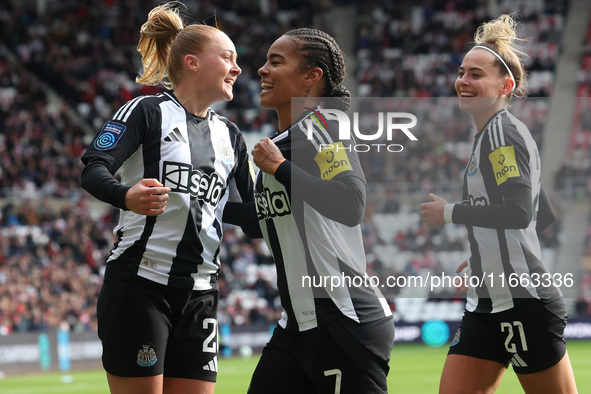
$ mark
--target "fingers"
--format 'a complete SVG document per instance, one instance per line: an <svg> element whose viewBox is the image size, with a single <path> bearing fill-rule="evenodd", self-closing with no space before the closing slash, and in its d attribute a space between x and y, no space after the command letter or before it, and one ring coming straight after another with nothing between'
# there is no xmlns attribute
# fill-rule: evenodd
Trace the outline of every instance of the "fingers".
<svg viewBox="0 0 591 394"><path fill-rule="evenodd" d="M157 179L153 178L145 178L138 183L147 187L156 186L161 187L163 186Z"/></svg>
<svg viewBox="0 0 591 394"><path fill-rule="evenodd" d="M444 215L444 208L447 203L446 200L432 193L429 193L430 202L426 202L420 205L420 214L424 223L429 227L436 227L445 224Z"/></svg>
<svg viewBox="0 0 591 394"><path fill-rule="evenodd" d="M462 286L458 287L458 291L462 293L467 291L468 289L468 277L467 273L465 273L461 276L463 277ZM456 270L456 274L459 274L467 268L468 264L468 259L466 259L460 264Z"/></svg>
<svg viewBox="0 0 591 394"><path fill-rule="evenodd" d="M140 215L155 216L162 214L165 210L169 199L168 193L172 190L171 189L162 185L157 179L143 179L127 191L125 202L128 209Z"/></svg>
<svg viewBox="0 0 591 394"><path fill-rule="evenodd" d="M164 187L157 179L151 178L142 179L139 183L144 186L149 188L148 192L152 195L164 194L168 193L172 190L168 187Z"/></svg>
<svg viewBox="0 0 591 394"><path fill-rule="evenodd" d="M253 159L255 159L255 165L257 160L261 161L264 156L273 152L276 148L276 146L272 140L268 138L263 138L257 143L255 145L251 153L252 153Z"/></svg>
<svg viewBox="0 0 591 394"><path fill-rule="evenodd" d="M428 211L429 205L431 203L422 203L419 208L420 208L421 217L422 215L423 217L425 213L426 215L427 209Z"/></svg>
<svg viewBox="0 0 591 394"><path fill-rule="evenodd" d="M437 208L432 201L431 203L424 203L420 205L420 214L424 223L429 227L434 227L440 225L439 220L436 220L438 216L436 210Z"/></svg>
<svg viewBox="0 0 591 394"><path fill-rule="evenodd" d="M269 173L273 175L278 167L285 159L279 149L271 139L267 138L263 138L255 145L251 153L253 158L253 162L264 172Z"/></svg>
<svg viewBox="0 0 591 394"><path fill-rule="evenodd" d="M468 264L468 260L466 259L458 266L455 272L455 273L459 274L460 273L465 269L466 269Z"/></svg>

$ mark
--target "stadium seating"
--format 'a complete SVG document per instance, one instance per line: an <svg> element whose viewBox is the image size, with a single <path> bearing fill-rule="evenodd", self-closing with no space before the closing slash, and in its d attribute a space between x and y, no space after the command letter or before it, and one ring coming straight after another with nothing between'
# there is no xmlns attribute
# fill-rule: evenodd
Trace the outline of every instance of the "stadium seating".
<svg viewBox="0 0 591 394"><path fill-rule="evenodd" d="M96 301L105 259L114 241L111 231L117 221L117 211L104 206L99 209L79 187L80 157L91 137L122 103L135 96L157 91L133 83L139 67L136 45L139 26L144 21L150 2L88 2L73 8L56 1L38 2L47 5L45 11L11 1L0 6L0 198L0 335L18 331L48 330L65 324L73 330L96 330ZM381 277L452 273L465 256L465 228L449 225L437 230L425 228L416 210L429 191L438 191L458 200L459 177L469 157L472 127L454 108L429 119L433 127L420 133L420 144L412 145L390 162L373 155L363 163L370 186L363 230L370 272ZM450 96L458 64L476 25L492 18L486 2L388 2L372 1L356 2L355 77L359 97L417 98L400 106L428 102L425 98ZM249 146L276 129L276 116L258 107L259 78L256 74L270 42L291 27L317 26L331 32L330 18L331 2L270 2L283 9L262 9L257 2L209 1L188 10L200 20L216 13L217 23L236 43L243 72L235 86L235 100L215 108L241 126ZM267 325L277 320L279 309L274 266L265 243L250 239L230 225L225 230L220 281L220 321L234 325L258 324ZM554 64L561 51L559 43L567 2L541 1L500 2L499 11L521 8L525 33L536 41L528 44L531 93L537 99L513 104L515 109L529 126L540 147L549 104L543 97L552 94ZM396 319L410 322L434 318L458 320L463 304L458 293L425 293L421 295L394 294ZM589 100L581 103L581 121L574 132L571 159L578 158L579 174L589 179L589 140L585 121ZM545 262L553 266L560 238L556 232L543 238ZM581 299L591 301L591 268L585 255ZM581 94L589 90L589 53L582 59ZM420 113L427 119L436 109L426 105ZM572 171L572 160L564 171Z"/></svg>
<svg viewBox="0 0 591 394"><path fill-rule="evenodd" d="M556 175L556 186L567 191L569 195L578 198L586 199L591 193L591 83L591 23L587 30L584 46L584 50L581 56L581 66L577 78L578 82L577 91L577 99L573 122L568 149L568 154L564 159L561 167L559 171Z"/></svg>

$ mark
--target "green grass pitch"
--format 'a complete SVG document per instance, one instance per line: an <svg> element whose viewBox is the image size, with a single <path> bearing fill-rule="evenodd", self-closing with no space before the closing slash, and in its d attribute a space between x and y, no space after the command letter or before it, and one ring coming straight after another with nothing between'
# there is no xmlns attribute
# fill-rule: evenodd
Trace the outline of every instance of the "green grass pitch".
<svg viewBox="0 0 591 394"><path fill-rule="evenodd" d="M431 394L437 392L439 377L446 355L447 347L429 347L425 345L396 343L391 357L391 370L388 380L390 393L402 393ZM10 377L0 381L0 393L5 394L109 394L104 370L91 371L63 373L49 373L31 376ZM238 357L220 360L218 381L215 394L235 394L246 393L249 380L259 358L255 356L248 359ZM573 340L568 342L568 349L580 393L591 393L591 376L588 372L591 368L591 341L577 341ZM509 368L497 392L501 394L522 393L519 383L511 368Z"/></svg>

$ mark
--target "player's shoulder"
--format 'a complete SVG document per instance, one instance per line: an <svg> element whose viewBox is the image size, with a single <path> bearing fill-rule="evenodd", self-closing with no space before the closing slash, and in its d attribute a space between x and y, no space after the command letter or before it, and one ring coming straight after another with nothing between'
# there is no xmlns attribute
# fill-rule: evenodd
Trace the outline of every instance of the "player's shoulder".
<svg viewBox="0 0 591 394"><path fill-rule="evenodd" d="M505 135L506 145L521 145L529 147L530 150L537 145L534 140L528 126L521 120L508 110L505 111L502 117L503 121L503 128Z"/></svg>
<svg viewBox="0 0 591 394"><path fill-rule="evenodd" d="M181 108L183 108L175 97L165 92L161 93L148 95L140 95L128 101L118 109L114 115L112 120L126 122L132 114L143 113L154 111L160 111L160 107L163 102L169 101Z"/></svg>
<svg viewBox="0 0 591 394"><path fill-rule="evenodd" d="M143 106L144 109L160 108L163 103L167 102L179 108L180 110L184 108L173 94L169 92L162 92L162 93L146 95L138 96L138 105Z"/></svg>
<svg viewBox="0 0 591 394"><path fill-rule="evenodd" d="M529 129L522 121L506 109L503 109L496 114L491 120L486 127L486 133L490 141L492 148L496 147L508 145L524 144L531 136Z"/></svg>
<svg viewBox="0 0 591 394"><path fill-rule="evenodd" d="M524 122L523 123L520 119L507 109L505 109L500 113L500 117L502 125L506 129L511 132L516 131L521 131L521 129L528 129Z"/></svg>
<svg viewBox="0 0 591 394"><path fill-rule="evenodd" d="M209 118L218 120L220 122L232 132L237 134L241 134L241 132L238 126L233 122L226 117L219 114L214 110L210 108L208 115Z"/></svg>
<svg viewBox="0 0 591 394"><path fill-rule="evenodd" d="M511 112L507 110L503 116L504 120L504 124L505 124L509 132L517 133L522 136L529 136L530 132L529 127L520 119Z"/></svg>
<svg viewBox="0 0 591 394"><path fill-rule="evenodd" d="M323 144L321 145L331 144L339 141L339 121L337 120L313 114L307 114L309 115L302 118L291 126L292 133L299 137L307 139L312 144Z"/></svg>

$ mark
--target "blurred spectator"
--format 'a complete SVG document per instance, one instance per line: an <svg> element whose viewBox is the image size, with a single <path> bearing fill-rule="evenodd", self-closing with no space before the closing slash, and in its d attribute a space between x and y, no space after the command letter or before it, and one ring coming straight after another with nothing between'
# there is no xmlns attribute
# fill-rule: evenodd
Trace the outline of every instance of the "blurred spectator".
<svg viewBox="0 0 591 394"><path fill-rule="evenodd" d="M61 209L44 200L41 206L33 206L31 202L25 201L17 205L7 204L2 207L0 234L0 334L54 329L65 324L73 331L96 330L96 299L103 279L96 262L104 260L115 238L110 232L111 223L114 218L110 211L99 217L88 208L82 198L76 205L65 204Z"/></svg>
<svg viewBox="0 0 591 394"><path fill-rule="evenodd" d="M473 39L472 34L481 23L489 20L501 13L518 11L522 18L523 36L529 37L528 48L529 57L523 60L529 73L530 85L529 97L542 97L550 95L554 77L554 65L558 57L564 17L568 2L546 1L533 2L527 1L501 1L495 6L487 1L421 1L417 2L403 1L381 1L372 0L357 3L356 46L358 92L360 96L391 97L455 96L453 85L462 56Z"/></svg>
<svg viewBox="0 0 591 394"><path fill-rule="evenodd" d="M0 198L18 198L18 203L1 202L0 219L0 333L51 329L65 323L73 330L96 329L96 298L101 285L103 263L115 240L111 233L118 216L113 209L99 214L87 205L87 196L79 187L81 164L79 158L90 138L120 104L137 95L160 92L158 88L142 87L134 82L141 63L135 46L140 25L154 2L105 1L101 2L22 2L11 0L0 3L0 53ZM383 278L389 275L413 275L425 270L450 273L459 263L453 253L465 251L465 234L453 227L429 230L413 214L413 197L435 190L449 192L456 189L471 147L464 143L474 131L451 97L456 94L449 90L476 25L491 18L487 1L367 1L354 3L357 12L355 50L358 97L401 97L390 104L390 109L414 112L425 127L415 131L419 141L410 143L403 134L397 137L404 150L398 153L360 155L371 188L363 229L370 272ZM260 79L256 72L265 59L267 45L291 27L314 26L332 32L332 2L292 1L281 0L267 2L208 0L188 3L189 11L207 23L215 23L235 41L242 73L234 86L235 100L224 104L223 112L247 134L269 134L277 128L275 112L259 109ZM273 261L264 241L247 239L236 227L227 226L220 256L220 321L236 325L274 323L280 314ZM499 2L498 11L521 9L525 34L537 41L528 43L532 56L526 60L531 82L530 97L550 96L567 1ZM576 134L577 144L556 179L558 188L575 176L591 178L585 110L579 116L583 134ZM542 133L548 112L548 100L541 97L514 103L512 108L528 125L541 150L543 144ZM546 248L559 246L560 222L547 231L540 240ZM589 51L582 61L581 86L591 86L587 64L591 65ZM591 301L591 284L582 286L581 309ZM47 198L66 198L69 202L60 208Z"/></svg>

